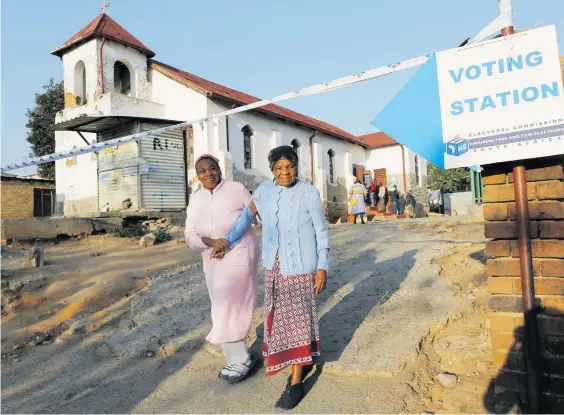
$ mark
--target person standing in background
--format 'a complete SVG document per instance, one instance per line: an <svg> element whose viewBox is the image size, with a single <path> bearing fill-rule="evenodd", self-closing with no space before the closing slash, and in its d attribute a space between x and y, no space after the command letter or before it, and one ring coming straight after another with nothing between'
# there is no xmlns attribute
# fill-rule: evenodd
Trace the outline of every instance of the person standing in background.
<svg viewBox="0 0 564 415"><path fill-rule="evenodd" d="M401 193L400 192L398 203L398 213L399 215L403 215L405 211L406 204L406 200L405 196Z"/></svg>
<svg viewBox="0 0 564 415"><path fill-rule="evenodd" d="M398 209L399 193L396 185L394 185L389 195L391 202L392 214L394 215L398 215Z"/></svg>
<svg viewBox="0 0 564 415"><path fill-rule="evenodd" d="M376 185L374 181L374 180L371 179L370 182L369 191L369 195L370 205L373 209L375 206L375 199Z"/></svg>
<svg viewBox="0 0 564 415"><path fill-rule="evenodd" d="M366 191L365 194L365 203L367 206L370 202L369 195L370 182L370 179L365 175L365 179L364 186Z"/></svg>
<svg viewBox="0 0 564 415"><path fill-rule="evenodd" d="M367 192L365 187L361 184L360 180L356 180L356 183L352 187L350 191L351 213L354 217L354 223L356 223L358 217L361 217L362 224L365 224L364 217L366 213L365 197Z"/></svg>
<svg viewBox="0 0 564 415"><path fill-rule="evenodd" d="M387 189L384 187L382 182L380 182L379 185L379 189L378 196L380 203L380 209L382 213L384 213L386 209L387 200Z"/></svg>
<svg viewBox="0 0 564 415"><path fill-rule="evenodd" d="M411 190L408 190L406 197L406 201L408 205L411 205L414 210L416 206L416 199L413 194Z"/></svg>

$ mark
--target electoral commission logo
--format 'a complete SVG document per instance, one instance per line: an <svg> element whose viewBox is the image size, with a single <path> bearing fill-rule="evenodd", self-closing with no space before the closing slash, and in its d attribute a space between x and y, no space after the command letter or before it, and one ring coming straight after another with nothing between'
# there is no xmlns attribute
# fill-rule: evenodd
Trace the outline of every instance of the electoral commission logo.
<svg viewBox="0 0 564 415"><path fill-rule="evenodd" d="M564 124L558 124L544 127L531 129L515 132L509 132L470 140L461 138L457 136L452 140L446 143L446 154L457 157L471 150L484 149L482 148L505 146L509 144L521 143L533 140L546 140L551 141L555 137L559 139L564 135Z"/></svg>

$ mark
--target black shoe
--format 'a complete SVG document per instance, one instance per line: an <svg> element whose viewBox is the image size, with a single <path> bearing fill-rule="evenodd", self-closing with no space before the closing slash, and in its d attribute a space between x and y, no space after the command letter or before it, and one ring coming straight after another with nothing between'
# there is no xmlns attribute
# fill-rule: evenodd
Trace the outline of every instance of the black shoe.
<svg viewBox="0 0 564 415"><path fill-rule="evenodd" d="M304 396L304 391L302 382L297 384L287 387L275 406L276 409L283 410L290 410L296 407L300 403Z"/></svg>

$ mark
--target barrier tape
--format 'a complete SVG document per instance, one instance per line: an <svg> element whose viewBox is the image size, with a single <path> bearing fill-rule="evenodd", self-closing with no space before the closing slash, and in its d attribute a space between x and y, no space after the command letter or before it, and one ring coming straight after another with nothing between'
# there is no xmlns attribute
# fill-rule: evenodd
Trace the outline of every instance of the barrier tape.
<svg viewBox="0 0 564 415"><path fill-rule="evenodd" d="M208 116L161 128L89 145L38 157L26 159L18 163L9 164L0 168L1 172L42 164L93 152L149 137L158 135L169 131L186 128L190 125L206 122L213 119L231 115L258 108L267 105L294 98L314 95L334 90L387 75L399 71L423 65L432 54L429 54L359 73L336 79L325 83L321 83L292 92L281 95ZM499 16L472 40L472 44L478 39L482 39L485 32L491 32L493 27L496 27L507 22L506 16Z"/></svg>
<svg viewBox="0 0 564 415"><path fill-rule="evenodd" d="M212 119L231 115L261 107L270 104L294 98L313 95L326 92L369 80L424 64L431 54L397 63L340 78L324 83L317 84L306 88L267 99L208 116L161 128L106 141L86 146L63 151L47 155L23 160L22 162L10 164L2 167L0 171L4 172L25 167L42 164L93 152L149 137L157 135L174 130L186 128L190 125L206 122Z"/></svg>

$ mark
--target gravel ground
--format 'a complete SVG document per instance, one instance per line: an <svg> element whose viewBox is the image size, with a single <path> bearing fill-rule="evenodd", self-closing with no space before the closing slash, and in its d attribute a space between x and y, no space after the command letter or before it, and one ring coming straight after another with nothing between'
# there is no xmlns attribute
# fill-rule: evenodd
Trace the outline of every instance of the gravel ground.
<svg viewBox="0 0 564 415"><path fill-rule="evenodd" d="M224 361L210 352L203 339L210 329L209 302L201 270L196 260L184 265L183 272L162 274L151 280L147 288L110 306L100 323L58 338L55 342L29 349L16 359L4 358L2 363L2 408L3 412L114 413L138 412L259 413L270 412L284 385L285 374L266 380L263 369L239 385L229 386L218 380L217 375ZM483 243L482 228L474 224L465 240L455 239L453 231L460 223L443 219L419 220L331 226L332 266L326 290L319 297L323 368L307 379L306 388L310 391L296 412L321 413L402 412L414 407L419 398L405 378L405 367L417 357L421 342L433 327L442 324L468 306L470 300L459 294L454 281L439 275L441 269L433 260L451 253L456 244ZM260 350L261 310L257 309L249 342L255 350ZM258 304L263 304L260 286Z"/></svg>

